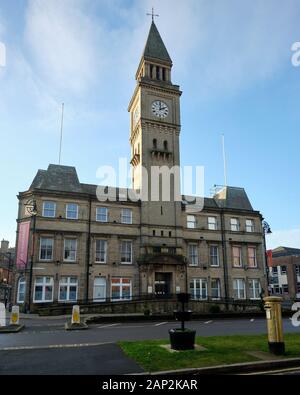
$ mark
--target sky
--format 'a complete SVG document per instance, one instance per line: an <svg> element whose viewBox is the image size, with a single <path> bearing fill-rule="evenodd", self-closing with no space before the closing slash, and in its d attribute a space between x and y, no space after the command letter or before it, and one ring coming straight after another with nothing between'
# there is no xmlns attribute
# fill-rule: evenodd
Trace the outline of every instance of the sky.
<svg viewBox="0 0 300 395"><path fill-rule="evenodd" d="M58 163L60 131L61 103L65 104L62 164L75 166L81 182L98 184L97 169L104 165L117 166L119 158L129 158L129 116L127 108L135 86L135 75L150 27L151 18L145 14L154 7L159 16L155 21L173 62L172 82L180 86L183 93L181 100L181 165L204 166L205 176L205 195L210 196L212 185L224 185L221 134L225 135L228 185L244 187L254 208L260 211L271 227L272 233L267 239L268 249L282 245L300 248L300 210L294 206L300 194L299 172L300 168L300 127L299 118L300 68L292 64L292 45L300 40L300 0L109 0L0 0L0 51L4 44L6 51L6 64L2 67L0 54L0 173L1 179L0 238L8 239L14 246L18 203L17 193L28 189L38 169L47 169L49 163Z"/></svg>

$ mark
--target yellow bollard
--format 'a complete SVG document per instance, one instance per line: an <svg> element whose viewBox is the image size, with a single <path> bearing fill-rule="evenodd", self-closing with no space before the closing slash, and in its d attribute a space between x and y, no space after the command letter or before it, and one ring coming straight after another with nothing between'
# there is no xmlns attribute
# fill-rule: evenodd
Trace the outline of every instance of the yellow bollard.
<svg viewBox="0 0 300 395"><path fill-rule="evenodd" d="M80 306L76 305L74 305L72 311L72 317L71 322L72 326L74 324L80 324Z"/></svg>
<svg viewBox="0 0 300 395"><path fill-rule="evenodd" d="M13 305L12 310L10 321L10 325L19 325L19 306L14 306Z"/></svg>
<svg viewBox="0 0 300 395"><path fill-rule="evenodd" d="M282 297L265 297L264 300L265 303L264 306L266 313L267 324L268 334L268 340L269 348L270 352L276 355L280 355L284 354L285 350L285 346L283 338L283 333L282 318L281 307Z"/></svg>

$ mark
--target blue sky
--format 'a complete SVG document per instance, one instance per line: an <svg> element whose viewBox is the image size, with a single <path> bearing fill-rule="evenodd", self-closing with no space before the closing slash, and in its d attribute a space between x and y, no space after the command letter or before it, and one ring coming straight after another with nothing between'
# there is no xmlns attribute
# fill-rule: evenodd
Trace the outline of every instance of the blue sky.
<svg viewBox="0 0 300 395"><path fill-rule="evenodd" d="M46 169L49 163L57 163L58 157L60 113L61 102L65 102L65 116L62 164L76 166L81 181L97 184L96 171L100 165L116 165L119 157L129 157L129 118L127 107L135 85L134 77L147 36L151 19L145 15L153 6L160 15L156 23L173 61L173 82L179 84L183 92L181 103L182 130L181 137L181 165L205 166L205 188L207 197L213 184L223 184L221 134L225 133L228 168L228 184L245 188L255 209L260 210L272 227L273 233L268 239L269 249L281 245L300 247L300 212L295 205L300 194L299 177L299 161L300 131L299 118L300 68L291 65L292 44L300 40L300 4L298 0L183 0L31 0L0 0L0 41L6 45L6 67L0 67L0 131L1 145L0 168L2 183L0 213L0 237L15 242L17 207L17 193L27 189L38 169Z"/></svg>

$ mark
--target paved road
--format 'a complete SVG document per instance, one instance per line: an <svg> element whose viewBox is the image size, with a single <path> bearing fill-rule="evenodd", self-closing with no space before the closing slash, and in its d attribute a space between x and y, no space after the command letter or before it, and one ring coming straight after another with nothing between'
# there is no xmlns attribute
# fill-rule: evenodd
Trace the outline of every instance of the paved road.
<svg viewBox="0 0 300 395"><path fill-rule="evenodd" d="M65 321L61 319L49 320L25 320L26 327L22 332L10 334L0 334L0 374L116 374L135 373L141 371L140 367L126 357L115 343L121 340L133 340L162 339L168 337L168 329L180 325L176 322L154 322L99 324L91 325L88 330L78 331L65 331L64 326ZM192 321L188 323L188 327L196 330L198 336L206 336L244 334L261 334L266 333L266 321L262 319L241 319L239 320L212 320ZM284 319L284 332L300 332L300 327L294 328L289 319Z"/></svg>
<svg viewBox="0 0 300 395"><path fill-rule="evenodd" d="M65 331L64 326L64 321L60 320L42 321L29 320L25 322L26 327L23 331L16 334L0 334L0 350L5 348L30 346L35 347L54 345L61 345L89 343L97 343L116 342L122 340L128 341L133 340L162 339L168 337L168 330L179 325L177 322L152 322L103 324L91 325L88 330L80 331ZM255 334L266 333L266 321L263 319L241 319L239 320L222 320L192 321L188 323L188 327L196 330L198 336L209 336L239 334ZM289 319L284 319L284 332L295 332L300 333L300 327L294 327Z"/></svg>

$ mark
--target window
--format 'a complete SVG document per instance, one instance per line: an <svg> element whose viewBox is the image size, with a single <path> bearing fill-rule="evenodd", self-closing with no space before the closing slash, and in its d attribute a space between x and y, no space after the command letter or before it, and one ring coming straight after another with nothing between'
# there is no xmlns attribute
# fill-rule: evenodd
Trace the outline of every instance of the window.
<svg viewBox="0 0 300 395"><path fill-rule="evenodd" d="M152 64L150 64L150 78L154 79L152 78L154 78L153 73L153 68L154 68Z"/></svg>
<svg viewBox="0 0 300 395"><path fill-rule="evenodd" d="M232 247L233 262L233 266L236 267L242 267L241 247L235 246Z"/></svg>
<svg viewBox="0 0 300 395"><path fill-rule="evenodd" d="M190 288L191 298L193 299L202 300L206 300L207 298L207 280L205 279L197 278L190 280Z"/></svg>
<svg viewBox="0 0 300 395"><path fill-rule="evenodd" d="M132 224L132 210L130 209L122 209L121 216L121 223L128 224Z"/></svg>
<svg viewBox="0 0 300 395"><path fill-rule="evenodd" d="M20 277L18 281L17 301L17 303L24 303L25 301L25 300L26 282L25 277Z"/></svg>
<svg viewBox="0 0 300 395"><path fill-rule="evenodd" d="M115 278L113 277L111 281L111 296L112 300L130 300L131 298L131 279L127 278Z"/></svg>
<svg viewBox="0 0 300 395"><path fill-rule="evenodd" d="M300 293L300 283L297 283L297 293Z"/></svg>
<svg viewBox="0 0 300 395"><path fill-rule="evenodd" d="M187 215L187 228L193 229L196 228L196 217L193 215Z"/></svg>
<svg viewBox="0 0 300 395"><path fill-rule="evenodd" d="M169 237L172 237L172 233L173 232L169 231Z"/></svg>
<svg viewBox="0 0 300 395"><path fill-rule="evenodd" d="M208 229L211 230L217 230L217 221L216 217L208 217Z"/></svg>
<svg viewBox="0 0 300 395"><path fill-rule="evenodd" d="M36 277L35 281L34 290L34 302L52 302L53 300L53 278L51 277Z"/></svg>
<svg viewBox="0 0 300 395"><path fill-rule="evenodd" d="M67 261L72 262L76 261L77 245L77 240L75 239L65 239L64 242L64 261Z"/></svg>
<svg viewBox="0 0 300 395"><path fill-rule="evenodd" d="M233 286L234 298L237 299L244 299L246 298L245 291L245 281L242 279L234 279L233 282Z"/></svg>
<svg viewBox="0 0 300 395"><path fill-rule="evenodd" d="M276 266L272 268L273 275L276 276L278 275L278 269Z"/></svg>
<svg viewBox="0 0 300 395"><path fill-rule="evenodd" d="M43 217L45 217L54 218L56 214L56 203L51 201L47 201L43 202Z"/></svg>
<svg viewBox="0 0 300 395"><path fill-rule="evenodd" d="M218 246L216 246L212 245L211 247L210 245L210 265L213 266L219 266L219 250Z"/></svg>
<svg viewBox="0 0 300 395"><path fill-rule="evenodd" d="M106 279L103 277L95 277L94 282L93 297L93 301L98 302L105 301L106 299Z"/></svg>
<svg viewBox="0 0 300 395"><path fill-rule="evenodd" d="M76 277L63 277L60 279L59 286L59 298L58 296L59 301L76 301L77 299L78 281Z"/></svg>
<svg viewBox="0 0 300 395"><path fill-rule="evenodd" d="M252 299L260 299L261 288L260 281L257 279L250 279L249 282L249 298Z"/></svg>
<svg viewBox="0 0 300 395"><path fill-rule="evenodd" d="M296 275L299 276L300 276L300 265L296 265L295 267Z"/></svg>
<svg viewBox="0 0 300 395"><path fill-rule="evenodd" d="M280 267L281 273L281 275L286 275L287 273L287 267L284 265Z"/></svg>
<svg viewBox="0 0 300 395"><path fill-rule="evenodd" d="M289 292L288 284L282 284L282 289L283 293L288 294Z"/></svg>
<svg viewBox="0 0 300 395"><path fill-rule="evenodd" d="M155 246L153 248L153 253L157 254L160 253L161 253L161 247Z"/></svg>
<svg viewBox="0 0 300 395"><path fill-rule="evenodd" d="M220 279L218 279L214 278L216 279L211 279L211 297L214 299L220 299L221 295L220 286Z"/></svg>
<svg viewBox="0 0 300 395"><path fill-rule="evenodd" d="M95 262L98 263L106 263L107 255L107 241L105 240L96 240L96 247Z"/></svg>
<svg viewBox="0 0 300 395"><path fill-rule="evenodd" d="M248 266L251 268L255 268L257 267L256 252L256 248L254 247L248 247Z"/></svg>
<svg viewBox="0 0 300 395"><path fill-rule="evenodd" d="M78 219L78 205L76 204L70 203L66 205L66 218L69 219Z"/></svg>
<svg viewBox="0 0 300 395"><path fill-rule="evenodd" d="M51 238L47 238L41 237L40 242L40 260L51 261L53 258L53 248L54 240Z"/></svg>
<svg viewBox="0 0 300 395"><path fill-rule="evenodd" d="M155 230L153 230L153 236L157 235L156 234Z"/></svg>
<svg viewBox="0 0 300 395"><path fill-rule="evenodd" d="M101 222L108 222L108 209L105 207L97 207L96 210L96 221Z"/></svg>
<svg viewBox="0 0 300 395"><path fill-rule="evenodd" d="M176 247L169 247L168 249L168 253L174 255L176 254Z"/></svg>
<svg viewBox="0 0 300 395"><path fill-rule="evenodd" d="M159 80L160 80L160 67L156 66L156 79Z"/></svg>
<svg viewBox="0 0 300 395"><path fill-rule="evenodd" d="M280 289L279 285L275 285L273 288L274 293L276 294L280 294L281 292L280 293Z"/></svg>
<svg viewBox="0 0 300 395"><path fill-rule="evenodd" d="M189 261L190 265L194 265L192 266L198 265L198 246L194 244L190 244L189 247Z"/></svg>
<svg viewBox="0 0 300 395"><path fill-rule="evenodd" d="M163 142L164 150L167 151L168 149L168 142L166 140Z"/></svg>
<svg viewBox="0 0 300 395"><path fill-rule="evenodd" d="M153 139L153 148L156 149L157 149L157 139Z"/></svg>
<svg viewBox="0 0 300 395"><path fill-rule="evenodd" d="M230 222L231 226L231 231L239 231L240 226L239 225L239 220L236 218L231 218Z"/></svg>
<svg viewBox="0 0 300 395"><path fill-rule="evenodd" d="M166 81L166 69L164 68L162 68L162 77L163 81Z"/></svg>
<svg viewBox="0 0 300 395"><path fill-rule="evenodd" d="M122 241L121 244L121 263L129 264L132 263L132 241Z"/></svg>
<svg viewBox="0 0 300 395"><path fill-rule="evenodd" d="M164 237L164 232L165 231L161 230L161 237Z"/></svg>
<svg viewBox="0 0 300 395"><path fill-rule="evenodd" d="M251 219L247 219L246 222L246 232L254 232L254 221Z"/></svg>

